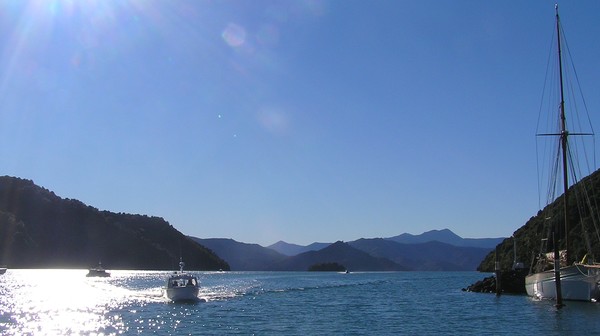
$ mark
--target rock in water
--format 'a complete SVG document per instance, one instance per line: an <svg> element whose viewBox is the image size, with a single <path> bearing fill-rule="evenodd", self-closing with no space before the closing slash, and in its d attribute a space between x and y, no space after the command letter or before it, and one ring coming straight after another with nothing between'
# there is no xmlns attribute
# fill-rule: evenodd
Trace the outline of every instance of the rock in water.
<svg viewBox="0 0 600 336"><path fill-rule="evenodd" d="M525 277L528 271L527 269L518 269L516 270L504 271L501 274L502 294L526 294L525 285ZM486 293L496 293L496 276L489 276L463 289L463 291Z"/></svg>

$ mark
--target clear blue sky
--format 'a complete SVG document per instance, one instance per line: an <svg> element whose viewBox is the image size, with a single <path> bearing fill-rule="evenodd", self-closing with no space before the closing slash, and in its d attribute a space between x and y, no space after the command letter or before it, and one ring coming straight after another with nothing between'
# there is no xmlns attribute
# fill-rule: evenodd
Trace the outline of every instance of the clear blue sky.
<svg viewBox="0 0 600 336"><path fill-rule="evenodd" d="M27 178L65 198L73 198L103 210L161 216L181 232L203 238L225 237L266 246L280 240L300 244L388 236L447 228L464 237L509 236L539 210L534 136L554 22L554 1L396 1L336 0L332 1L71 0L0 0L0 174ZM600 1L571 1L561 4L561 16L596 129L600 120Z"/></svg>

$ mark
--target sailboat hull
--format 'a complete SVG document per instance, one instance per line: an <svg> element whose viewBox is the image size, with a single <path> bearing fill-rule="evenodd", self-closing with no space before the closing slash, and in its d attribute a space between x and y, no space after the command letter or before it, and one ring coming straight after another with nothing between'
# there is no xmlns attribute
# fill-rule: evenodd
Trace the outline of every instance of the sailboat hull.
<svg viewBox="0 0 600 336"><path fill-rule="evenodd" d="M598 301L600 298L600 266L596 265L591 265L575 264L568 267L564 267L560 269L560 274L562 298L565 300L584 301ZM525 282L526 290L528 295L540 299L556 299L556 288L554 270L532 274L526 277Z"/></svg>

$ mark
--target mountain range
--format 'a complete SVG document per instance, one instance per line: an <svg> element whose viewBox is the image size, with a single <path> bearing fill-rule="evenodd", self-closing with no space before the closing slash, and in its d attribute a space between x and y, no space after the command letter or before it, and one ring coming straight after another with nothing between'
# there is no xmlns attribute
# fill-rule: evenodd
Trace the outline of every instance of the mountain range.
<svg viewBox="0 0 600 336"><path fill-rule="evenodd" d="M203 270L304 271L317 264L338 263L353 271L446 270L474 270L477 265L501 238L491 239L463 239L447 229L430 231L420 235L404 234L390 238L362 239L350 242L316 243L305 246L279 242L268 247L238 242L231 239L203 239L187 236L177 230L162 218L102 211L76 200L62 198L29 180L3 175L0 180L0 263L13 268L85 268L96 265L100 261L109 269L175 269L180 258L184 259L189 270Z"/></svg>
<svg viewBox="0 0 600 336"><path fill-rule="evenodd" d="M208 239L190 238L159 217L102 211L74 199L62 198L29 180L15 177L0 176L0 264L15 268L84 268L95 265L100 261L109 269L175 269L181 256L185 259L188 269L203 270L305 270L314 264L333 263L342 264L350 270L467 270L493 271L496 247L502 269L509 269L513 264L516 244L517 260L528 264L534 254L539 252L540 243L554 223L564 217L562 196L532 217L526 224L515 231L512 238L488 238L476 239L462 238L447 229L429 231L419 235L405 233L389 238L360 239L350 242L318 243L302 246L280 241L268 247L238 242L231 239ZM596 171L571 188L582 186L592 195L599 195L590 191L600 189L600 171ZM579 237L590 229L583 227L577 211L570 211L572 225L569 231L570 236ZM577 259L587 254L586 239L571 239L572 255ZM600 255L600 244L589 244L594 255ZM600 204L600 196L592 200L592 204ZM571 208L576 206L576 202L569 202Z"/></svg>
<svg viewBox="0 0 600 336"><path fill-rule="evenodd" d="M254 244L241 243L231 239L205 239L189 237L195 241L209 248L228 262L233 270L242 271L291 271L306 270L309 266L319 263L338 263L353 271L458 271L475 270L481 261L494 247L493 243L502 241L504 238L484 239L463 239L447 229L430 231L418 236L409 235L416 243L402 243L395 240L399 236L390 238L362 239L345 243L340 241L333 243L314 243L307 246L292 244L281 241L267 247ZM450 244L444 241L451 240L460 246ZM471 244L476 246L463 246Z"/></svg>
<svg viewBox="0 0 600 336"><path fill-rule="evenodd" d="M404 244L414 244L431 242L435 241L459 247L475 247L487 249L491 249L503 241L505 238L463 238L457 235L449 229L444 229L440 230L433 230L425 232L419 235L413 235L408 233L404 233L400 235L384 239ZM267 247L287 256L291 256L306 252L319 250L330 245L332 243L322 243L316 242L305 246L288 243L283 241L280 241Z"/></svg>
<svg viewBox="0 0 600 336"><path fill-rule="evenodd" d="M463 238L457 235L449 229L445 229L441 230L432 230L419 235L413 235L408 233L404 233L400 235L388 238L387 239L397 242L406 244L427 243L425 242L437 241L456 246L463 247L493 248L504 240L504 238Z"/></svg>

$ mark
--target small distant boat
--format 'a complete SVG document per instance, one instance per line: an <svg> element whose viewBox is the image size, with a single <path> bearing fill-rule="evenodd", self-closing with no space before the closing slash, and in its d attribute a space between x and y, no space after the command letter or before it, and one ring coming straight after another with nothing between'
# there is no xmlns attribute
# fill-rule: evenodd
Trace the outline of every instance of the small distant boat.
<svg viewBox="0 0 600 336"><path fill-rule="evenodd" d="M197 277L184 271L183 269L185 265L184 262L180 261L179 266L180 270L175 272L168 277L165 287L165 294L167 298L174 302L187 301L198 301L199 285Z"/></svg>
<svg viewBox="0 0 600 336"><path fill-rule="evenodd" d="M101 261L96 268L90 268L87 274L86 273L86 277L110 277L110 273L105 270L102 266Z"/></svg>

